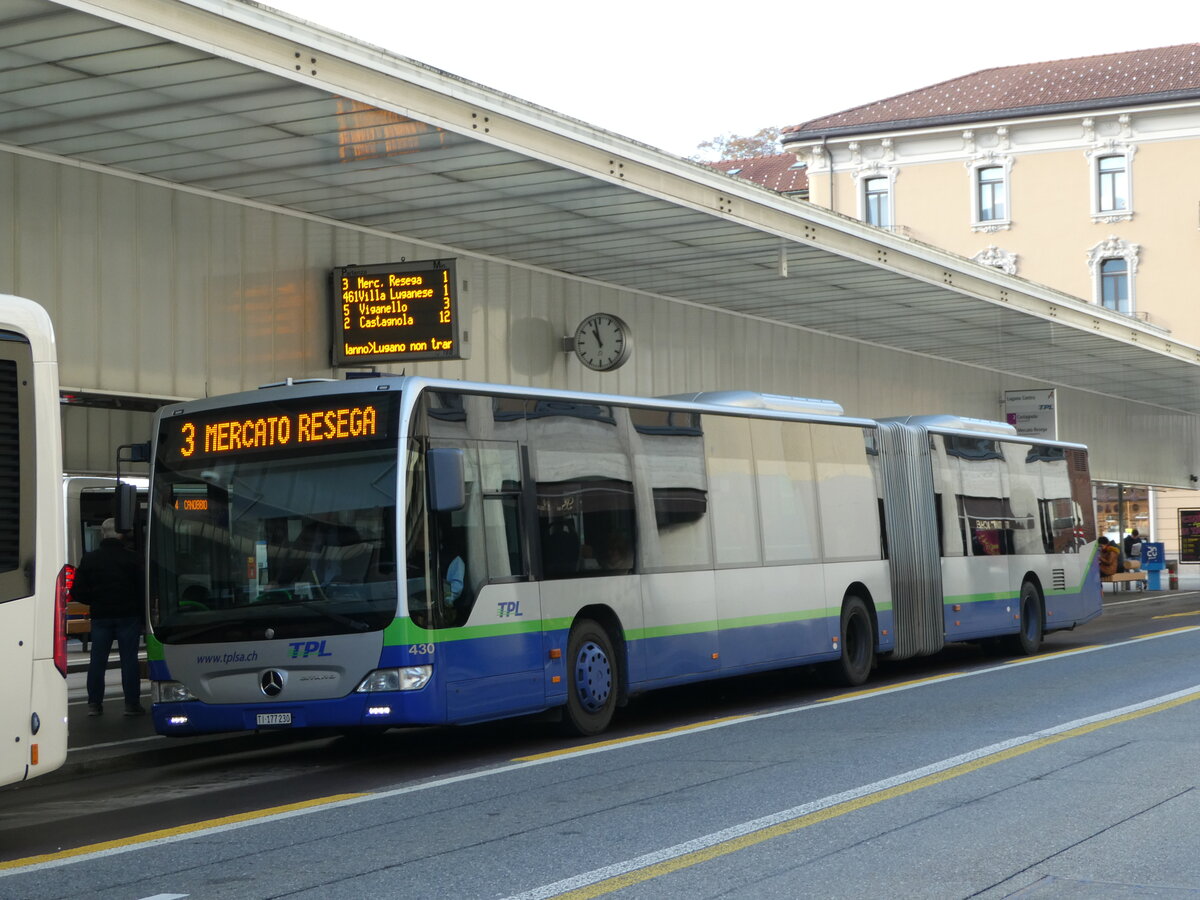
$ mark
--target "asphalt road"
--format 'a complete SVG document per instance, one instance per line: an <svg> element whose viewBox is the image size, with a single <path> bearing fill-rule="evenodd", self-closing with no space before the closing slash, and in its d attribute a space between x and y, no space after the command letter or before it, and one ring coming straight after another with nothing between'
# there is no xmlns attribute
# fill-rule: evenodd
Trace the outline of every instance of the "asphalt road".
<svg viewBox="0 0 1200 900"><path fill-rule="evenodd" d="M501 897L603 896L671 898L746 897L1200 897L1199 821L1200 593L1107 594L1105 616L1074 632L1049 636L1044 654L1025 660L988 656L972 646L953 646L935 659L883 665L865 691L839 692L800 670L658 692L635 700L603 741L563 740L549 723L525 720L478 727L398 730L373 738L285 734L173 740L153 736L146 719L84 718L82 705L72 705L72 750L63 771L0 793L0 897L200 898Z"/></svg>

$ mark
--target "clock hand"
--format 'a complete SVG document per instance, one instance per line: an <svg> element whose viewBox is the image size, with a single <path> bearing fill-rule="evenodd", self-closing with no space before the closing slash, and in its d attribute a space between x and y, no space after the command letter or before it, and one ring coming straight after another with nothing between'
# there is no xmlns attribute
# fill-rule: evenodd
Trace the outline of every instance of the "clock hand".
<svg viewBox="0 0 1200 900"><path fill-rule="evenodd" d="M597 341L598 347L603 348L603 342L601 338L599 333L598 326L593 325L593 333Z"/></svg>

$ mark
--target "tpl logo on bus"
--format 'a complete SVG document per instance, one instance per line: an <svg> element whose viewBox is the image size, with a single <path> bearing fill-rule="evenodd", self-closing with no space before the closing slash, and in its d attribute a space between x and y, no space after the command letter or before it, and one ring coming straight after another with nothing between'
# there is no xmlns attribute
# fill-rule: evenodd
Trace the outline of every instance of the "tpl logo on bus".
<svg viewBox="0 0 1200 900"><path fill-rule="evenodd" d="M288 644L290 651L290 657L294 659L299 658L306 659L314 655L318 657L328 657L335 654L326 651L326 640L320 640L322 641L292 642Z"/></svg>
<svg viewBox="0 0 1200 900"><path fill-rule="evenodd" d="M512 617L522 617L523 613L520 610L520 605L519 601L506 601L497 603L497 613L499 618Z"/></svg>

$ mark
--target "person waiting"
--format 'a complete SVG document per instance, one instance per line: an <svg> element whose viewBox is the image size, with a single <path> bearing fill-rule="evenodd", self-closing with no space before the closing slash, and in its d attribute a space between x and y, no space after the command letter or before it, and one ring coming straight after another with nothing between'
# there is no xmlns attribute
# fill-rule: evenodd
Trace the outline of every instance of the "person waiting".
<svg viewBox="0 0 1200 900"><path fill-rule="evenodd" d="M1099 536L1098 541L1099 549L1099 564L1101 577L1114 575L1118 572L1120 554L1116 545L1104 536Z"/></svg>
<svg viewBox="0 0 1200 900"><path fill-rule="evenodd" d="M102 716L108 660L114 640L118 647L126 716L144 715L145 711L140 702L141 682L138 653L141 634L144 626L144 574L137 557L125 544L116 528L114 519L110 518L102 522L100 546L84 555L77 569L71 592L71 599L89 606L91 622L91 649L86 681L88 716Z"/></svg>

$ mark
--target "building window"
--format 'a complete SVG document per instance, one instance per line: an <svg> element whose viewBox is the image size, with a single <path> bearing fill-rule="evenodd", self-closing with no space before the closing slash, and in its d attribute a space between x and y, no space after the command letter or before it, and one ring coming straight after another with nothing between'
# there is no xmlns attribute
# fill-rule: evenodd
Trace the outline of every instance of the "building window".
<svg viewBox="0 0 1200 900"><path fill-rule="evenodd" d="M1132 220L1134 204L1132 174L1132 165L1136 145L1123 146L1117 141L1107 141L1101 146L1087 152L1091 176L1091 214L1094 222L1108 224Z"/></svg>
<svg viewBox="0 0 1200 900"><path fill-rule="evenodd" d="M1094 279L1094 299L1097 304L1111 310L1128 315L1135 315L1135 278L1138 265L1139 245L1111 236L1107 240L1098 244L1089 251L1089 263Z"/></svg>
<svg viewBox="0 0 1200 900"><path fill-rule="evenodd" d="M978 222L989 222L1007 219L1005 195L1005 182L1003 168L999 166L989 166L977 169L978 213Z"/></svg>
<svg viewBox="0 0 1200 900"><path fill-rule="evenodd" d="M1012 157L990 152L966 162L971 179L972 229L977 232L993 233L1011 228L1011 177Z"/></svg>
<svg viewBox="0 0 1200 900"><path fill-rule="evenodd" d="M1105 156L1097 159L1098 179L1098 208L1099 212L1123 211L1128 209L1128 177L1125 156Z"/></svg>
<svg viewBox="0 0 1200 900"><path fill-rule="evenodd" d="M1124 259L1103 259L1100 264L1100 291L1101 305L1109 309L1124 313L1129 313L1129 294L1128 265Z"/></svg>
<svg viewBox="0 0 1200 900"><path fill-rule="evenodd" d="M877 176L865 179L863 204L865 221L869 224L880 227L887 228L891 226L890 197L890 187L889 178Z"/></svg>

